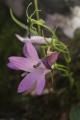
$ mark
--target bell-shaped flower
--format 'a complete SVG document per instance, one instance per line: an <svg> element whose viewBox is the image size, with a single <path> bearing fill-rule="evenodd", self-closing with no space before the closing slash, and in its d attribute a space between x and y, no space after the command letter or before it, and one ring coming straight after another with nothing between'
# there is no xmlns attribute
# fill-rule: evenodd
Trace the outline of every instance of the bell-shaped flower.
<svg viewBox="0 0 80 120"><path fill-rule="evenodd" d="M24 71L23 75L25 76L21 82L20 83L18 87L18 93L23 93L27 92L31 94L40 95L42 94L45 86L45 75L52 70L51 69L52 64L54 64L58 58L58 52L54 51L56 52L54 52L49 56L43 59L40 59L35 48L32 44L33 43L27 42L24 44L23 51L25 57L17 57L15 56L9 57L9 60L8 67L15 70L20 70Z"/></svg>

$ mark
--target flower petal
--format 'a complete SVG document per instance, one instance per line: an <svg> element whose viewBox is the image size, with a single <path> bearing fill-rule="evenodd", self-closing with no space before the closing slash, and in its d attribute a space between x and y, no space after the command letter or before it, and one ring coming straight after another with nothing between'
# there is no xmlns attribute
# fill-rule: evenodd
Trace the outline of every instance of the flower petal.
<svg viewBox="0 0 80 120"><path fill-rule="evenodd" d="M36 92L34 94L36 95L41 94L42 91L44 87L45 83L45 78L43 73L45 72L40 70L41 69L37 69L35 70L31 73L30 73L23 79L19 85L18 89L18 93L26 92L29 91L27 92L32 93L32 90ZM40 83L40 81L41 81L41 82Z"/></svg>
<svg viewBox="0 0 80 120"><path fill-rule="evenodd" d="M12 63L8 63L7 66L12 69L14 70L18 70Z"/></svg>
<svg viewBox="0 0 80 120"><path fill-rule="evenodd" d="M30 58L37 59L38 61L39 58L37 52L35 48L32 44L33 43L28 42L27 41L24 45L23 51L25 56L28 57L32 57Z"/></svg>
<svg viewBox="0 0 80 120"><path fill-rule="evenodd" d="M20 41L24 43L29 42L36 44L47 44L48 41L50 44L52 39L50 38L45 38L41 36L31 36L31 38L25 37L23 37L18 34L16 34L16 36ZM45 41L45 39L46 39L46 40Z"/></svg>
<svg viewBox="0 0 80 120"><path fill-rule="evenodd" d="M18 93L22 93L28 91L29 92L33 87L36 81L37 80L33 78L33 74L31 73L29 73L20 83L18 87L18 91L17 89Z"/></svg>
<svg viewBox="0 0 80 120"><path fill-rule="evenodd" d="M25 71L30 72L34 69L33 66L33 65L37 64L37 61L32 60L32 59L21 57L9 57L9 62L11 63L8 63L8 66L12 69L21 70Z"/></svg>
<svg viewBox="0 0 80 120"><path fill-rule="evenodd" d="M56 52L54 52L49 56L47 58L48 63L50 66L56 62L58 58L59 54L59 53L55 51Z"/></svg>
<svg viewBox="0 0 80 120"><path fill-rule="evenodd" d="M45 84L45 75L44 74L40 74L39 79L37 82L36 88L35 91L37 95L41 95L43 91Z"/></svg>

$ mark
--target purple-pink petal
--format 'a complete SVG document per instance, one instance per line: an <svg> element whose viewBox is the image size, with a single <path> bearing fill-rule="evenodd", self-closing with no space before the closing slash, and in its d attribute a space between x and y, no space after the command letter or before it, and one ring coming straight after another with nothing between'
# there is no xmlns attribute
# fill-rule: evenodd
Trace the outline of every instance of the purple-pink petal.
<svg viewBox="0 0 80 120"><path fill-rule="evenodd" d="M58 58L59 54L59 53L55 51L56 52L54 52L49 56L47 58L48 63L50 66L56 62Z"/></svg>
<svg viewBox="0 0 80 120"><path fill-rule="evenodd" d="M36 81L37 80L32 77L34 75L31 73L29 73L20 83L18 87L18 91L17 89L18 93L22 93L28 91L29 92L32 88L34 85Z"/></svg>
<svg viewBox="0 0 80 120"><path fill-rule="evenodd" d="M32 57L30 58L38 60L39 58L37 52L35 48L32 44L33 43L28 42L27 41L24 45L23 51L25 56L28 57Z"/></svg>
<svg viewBox="0 0 80 120"><path fill-rule="evenodd" d="M42 92L45 84L45 80L44 71L39 69L35 70L27 75L21 82L19 85L18 89L18 93L26 92L30 92L29 93L33 91L31 90L35 91L35 95L40 95Z"/></svg>
<svg viewBox="0 0 80 120"><path fill-rule="evenodd" d="M41 95L43 91L45 84L45 76L42 72L42 74L40 74L39 79L37 82L36 89L35 88L36 95Z"/></svg>
<svg viewBox="0 0 80 120"><path fill-rule="evenodd" d="M8 66L13 69L22 70L27 72L31 72L33 69L33 65L37 64L37 61L33 61L32 59L21 57L9 57L9 62Z"/></svg>
<svg viewBox="0 0 80 120"><path fill-rule="evenodd" d="M10 69L17 70L18 70L12 63L8 63L7 65Z"/></svg>

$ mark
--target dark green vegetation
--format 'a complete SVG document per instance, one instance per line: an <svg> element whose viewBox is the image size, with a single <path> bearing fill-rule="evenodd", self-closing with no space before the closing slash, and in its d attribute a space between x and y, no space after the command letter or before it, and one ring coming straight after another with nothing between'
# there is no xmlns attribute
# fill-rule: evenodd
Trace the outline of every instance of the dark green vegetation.
<svg viewBox="0 0 80 120"><path fill-rule="evenodd" d="M38 97L32 96L34 97L28 96L26 96L18 95L16 91L17 91L17 87L19 82L22 78L20 76L20 72L11 71L11 70L7 68L8 57L12 55L21 55L22 49L21 51L22 44L16 39L15 34L16 33L24 33L24 31L13 22L9 14L9 10L0 0L0 119L3 118L10 119L8 118L13 118L16 120L60 120L68 120L69 116L70 109L76 105L79 104L80 98L80 32L76 32L75 34L75 38L72 40L68 40L66 43L68 46L70 50L72 58L72 61L70 65L71 71L72 69L74 80L75 78L74 84L75 85L71 86L70 81L66 78L61 76L61 75L59 72L58 75L60 77L55 78L55 82L54 87L56 92L55 94L51 94L45 95ZM77 119L70 119L73 120L79 120ZM80 112L79 108L78 111L79 112ZM78 113L77 113L78 115L80 114ZM72 118L71 115L70 118ZM74 113L73 114L76 116Z"/></svg>

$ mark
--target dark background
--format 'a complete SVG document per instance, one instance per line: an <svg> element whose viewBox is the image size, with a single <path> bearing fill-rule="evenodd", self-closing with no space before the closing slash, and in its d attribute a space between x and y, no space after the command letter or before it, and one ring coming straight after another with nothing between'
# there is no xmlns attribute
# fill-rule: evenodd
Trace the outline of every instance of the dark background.
<svg viewBox="0 0 80 120"><path fill-rule="evenodd" d="M14 55L22 55L22 48L23 44L18 41L15 36L15 33L18 33L22 35L25 33L26 33L23 29L16 25L11 18L9 13L9 9L6 5L2 0L0 0L0 119L4 118L7 120L13 118L13 120L68 120L68 114L70 110L70 109L74 104L79 103L80 95L80 72L79 74L80 68L80 52L79 54L80 48L80 40L79 33L77 33L75 38L69 42L69 48L71 51L72 61L71 66L70 66L74 73L75 83L75 85L72 89L70 86L67 82L63 82L66 81L63 77L57 78L60 80L57 80L56 85L58 89L57 90L58 92L64 88L65 88L65 91L60 94L49 94L41 96L32 96L26 95L26 96L18 94L17 93L17 87L19 83L22 78L20 76L21 73L18 71L18 72L10 70L7 66L8 61L8 57ZM26 22L25 17L23 18L19 18L23 21ZM63 117L64 115L64 119Z"/></svg>

